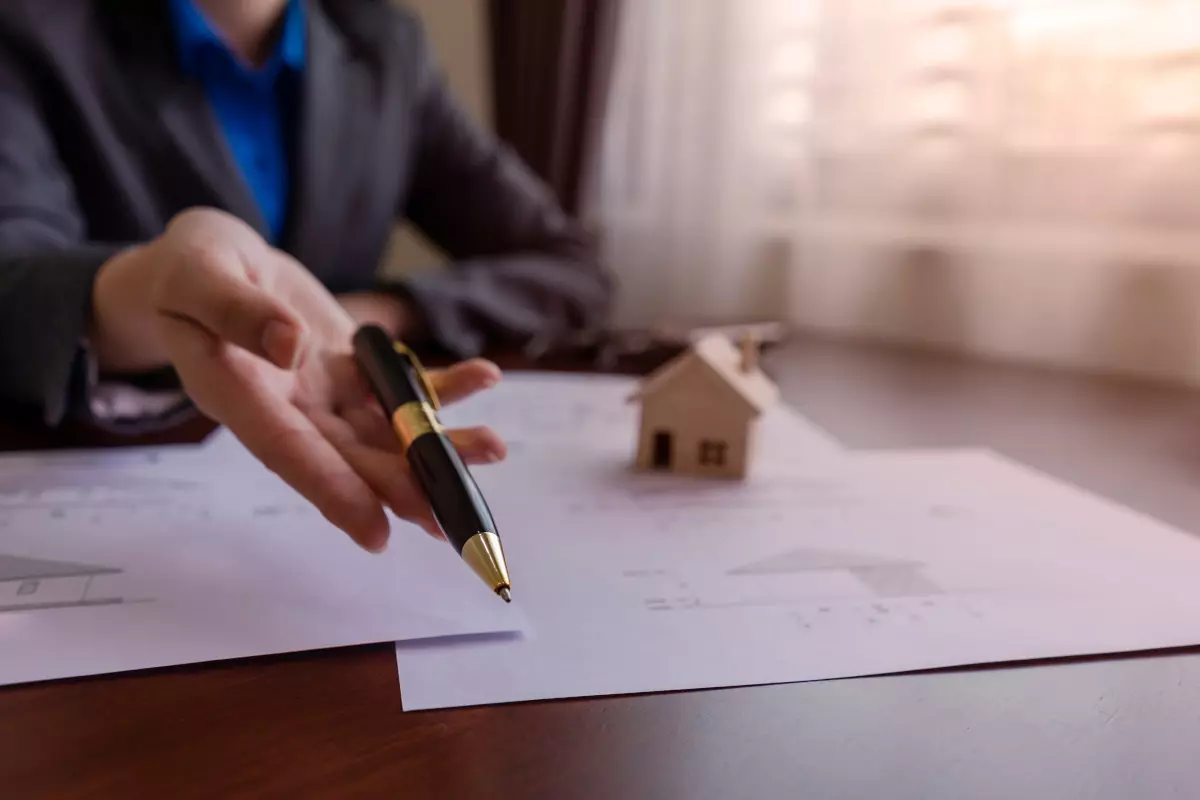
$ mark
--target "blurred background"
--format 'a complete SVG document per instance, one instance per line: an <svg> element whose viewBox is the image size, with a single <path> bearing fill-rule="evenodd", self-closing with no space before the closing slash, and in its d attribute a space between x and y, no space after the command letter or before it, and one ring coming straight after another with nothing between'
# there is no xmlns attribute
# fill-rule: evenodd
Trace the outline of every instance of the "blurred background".
<svg viewBox="0 0 1200 800"><path fill-rule="evenodd" d="M619 325L776 320L817 333L947 349L979 356L1200 384L1200 0L451 0L409 1L425 19L452 84L476 117L510 143L598 234L621 285L616 318ZM438 258L408 232L398 235L390 268L406 270Z"/></svg>

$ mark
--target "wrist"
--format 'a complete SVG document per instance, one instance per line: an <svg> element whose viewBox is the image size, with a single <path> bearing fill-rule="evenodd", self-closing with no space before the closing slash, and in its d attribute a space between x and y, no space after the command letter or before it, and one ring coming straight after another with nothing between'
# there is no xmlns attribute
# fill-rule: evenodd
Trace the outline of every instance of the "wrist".
<svg viewBox="0 0 1200 800"><path fill-rule="evenodd" d="M167 365L170 361L155 329L152 303L150 299L152 290L151 273L147 266L152 257L152 245L143 244L130 247L113 256L100 267L93 282L92 307L88 336L101 370L111 372L132 372L149 370Z"/></svg>

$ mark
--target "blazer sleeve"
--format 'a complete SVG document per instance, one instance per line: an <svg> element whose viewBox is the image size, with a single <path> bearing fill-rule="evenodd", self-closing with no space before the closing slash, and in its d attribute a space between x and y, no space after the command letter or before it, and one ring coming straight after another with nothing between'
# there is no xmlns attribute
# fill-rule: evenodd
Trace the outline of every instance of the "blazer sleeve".
<svg viewBox="0 0 1200 800"><path fill-rule="evenodd" d="M171 412L131 413L128 400L115 407L112 397L124 397L129 393L113 393L111 385L101 386L86 338L91 319L93 280L102 265L128 244L88 241L85 222L77 205L71 177L59 158L55 144L46 126L34 84L10 43L0 38L0 406L39 415L49 426L59 424L67 416L84 418L116 430L136 431L152 422L167 424L167 419L187 410L177 394L169 404Z"/></svg>
<svg viewBox="0 0 1200 800"><path fill-rule="evenodd" d="M404 281L403 290L415 301L428 333L435 342L461 358L478 354L494 344L547 347L560 337L602 328L607 321L613 288L611 278L601 263L592 237L564 212L549 190L511 150L478 128L451 96L422 35L417 35L416 59L418 76L412 180L402 213L448 254L452 263L447 270L429 270Z"/></svg>

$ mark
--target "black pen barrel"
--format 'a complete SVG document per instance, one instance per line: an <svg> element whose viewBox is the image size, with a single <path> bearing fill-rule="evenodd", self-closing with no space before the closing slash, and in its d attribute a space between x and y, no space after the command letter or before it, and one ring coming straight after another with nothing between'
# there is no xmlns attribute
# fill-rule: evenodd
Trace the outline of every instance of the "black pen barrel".
<svg viewBox="0 0 1200 800"><path fill-rule="evenodd" d="M407 457L415 478L429 499L431 507L439 525L456 551L460 553L469 539L480 533L496 533L496 528L485 500L454 446L446 437L432 432L413 439L407 451Z"/></svg>
<svg viewBox="0 0 1200 800"><path fill-rule="evenodd" d="M414 481L428 501L438 526L459 555L493 592L507 602L512 601L511 584L502 546L489 509L477 485L437 417L438 402L435 391L416 358L404 346L394 343L383 328L367 324L356 331L352 345L360 369L386 413L412 471Z"/></svg>
<svg viewBox="0 0 1200 800"><path fill-rule="evenodd" d="M421 399L414 391L414 384L408 376L396 369L396 363L405 363L406 369L411 363L408 359L398 362L393 342L386 332L379 326L369 325L357 329L352 342L357 361L374 393L386 412L390 415L403 405Z"/></svg>

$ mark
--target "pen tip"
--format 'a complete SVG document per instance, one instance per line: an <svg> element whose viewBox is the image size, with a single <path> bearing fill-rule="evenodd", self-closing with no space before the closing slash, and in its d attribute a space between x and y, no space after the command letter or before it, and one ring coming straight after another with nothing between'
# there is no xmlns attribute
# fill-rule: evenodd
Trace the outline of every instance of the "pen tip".
<svg viewBox="0 0 1200 800"><path fill-rule="evenodd" d="M497 591L500 597L507 603L511 603L511 592L509 587L500 587Z"/></svg>

